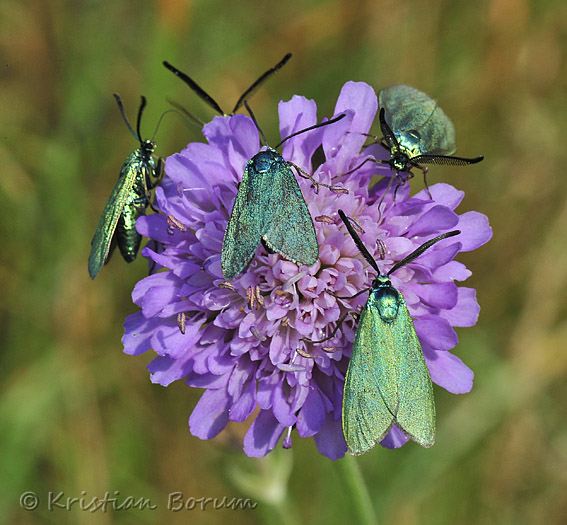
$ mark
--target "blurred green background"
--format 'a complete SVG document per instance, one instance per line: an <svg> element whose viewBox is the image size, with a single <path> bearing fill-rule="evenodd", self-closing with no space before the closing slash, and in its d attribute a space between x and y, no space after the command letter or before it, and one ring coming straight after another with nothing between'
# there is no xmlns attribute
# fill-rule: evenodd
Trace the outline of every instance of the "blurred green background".
<svg viewBox="0 0 567 525"><path fill-rule="evenodd" d="M0 523L226 523L343 523L357 520L345 473L359 466L379 522L402 523L564 523L567 516L567 187L566 183L567 97L567 3L563 0L404 1L336 0L270 2L201 0L122 1L4 0L0 6L0 106L1 286ZM151 355L134 358L122 354L122 320L137 309L129 299L133 285L148 272L143 258L127 266L117 254L92 283L86 270L91 238L125 156L136 146L117 109L112 93L119 92L133 121L141 93L149 98L142 133L150 136L169 96L206 121L214 113L160 64L164 58L191 75L229 111L243 89L290 50L295 57L254 96L253 106L269 140L277 141L277 101L298 93L317 100L320 115L330 115L343 82L362 79L378 89L404 81L435 97L455 123L461 156L485 155L484 163L470 168L432 168L428 182L448 181L467 193L458 211L478 210L488 215L495 234L490 244L460 258L474 273L465 285L476 287L482 310L477 327L458 330L460 343L455 352L476 372L473 392L456 397L437 387L438 435L434 448L426 450L412 443L395 452L377 447L360 458L333 463L317 453L313 440L295 438L292 451L278 449L261 461L245 458L240 446L247 424L232 425L215 440L205 442L191 436L186 422L201 392L177 383L167 388L151 384L145 366ZM119 500L149 498L158 509L105 512L47 510L45 502L49 491L87 500L120 491ZM247 497L259 503L255 510L167 510L167 497L177 491L188 497ZM170 116L160 128L157 153L165 156L203 137L179 118ZM23 511L18 500L24 491L36 491L42 502L34 512ZM420 176L411 185L420 190Z"/></svg>

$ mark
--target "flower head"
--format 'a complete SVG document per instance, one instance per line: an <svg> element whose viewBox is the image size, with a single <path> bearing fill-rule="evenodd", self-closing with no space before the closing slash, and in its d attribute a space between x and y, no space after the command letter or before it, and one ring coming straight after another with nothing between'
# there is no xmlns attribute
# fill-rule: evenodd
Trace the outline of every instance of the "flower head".
<svg viewBox="0 0 567 525"><path fill-rule="evenodd" d="M336 123L294 137L283 144L282 156L313 175L318 182L346 187L349 193L337 193L297 177L314 222L320 250L319 259L313 266L299 266L260 247L247 269L228 284L222 277L220 258L224 232L246 162L259 151L258 130L247 116L217 117L202 130L209 144L194 143L166 160L166 178L156 192L157 203L163 213L141 218L136 225L140 233L163 244L160 253L146 248L143 253L164 269L137 283L132 299L142 309L125 320L124 352L136 355L151 349L158 355L148 366L152 381L164 385L183 378L187 385L206 389L189 419L190 433L205 440L214 437L231 421L253 420L244 439L244 450L248 456L261 457L274 448L285 429L294 427L301 437L313 436L320 452L332 459L341 458L347 450L341 427L342 391L357 322L345 321L331 340L319 345L305 340L319 340L330 334L341 316L364 305L367 293L350 300L334 297L353 295L369 285L376 274L358 252L336 213L340 207L353 220L365 245L373 253L383 273L426 240L451 229L460 229L462 234L431 249L391 276L393 285L404 295L413 318L433 381L451 392L462 393L471 390L473 373L450 351L458 342L453 326L473 326L479 311L474 289L455 286L471 274L463 265L453 260L458 251L471 251L489 240L491 233L486 217L474 211L459 215L454 211L464 194L446 184L436 184L410 198L408 184L382 198L387 182L368 187L374 174L391 174L388 167L369 162L350 174L367 156L384 157L384 151L377 145L362 149L378 108L374 90L365 83L347 82L340 93L334 115L345 112L347 117ZM316 102L297 96L279 105L281 138L317 123ZM381 444L401 447L407 438L395 427ZM318 166L313 165L322 152L325 160ZM288 434L283 446L292 446Z"/></svg>

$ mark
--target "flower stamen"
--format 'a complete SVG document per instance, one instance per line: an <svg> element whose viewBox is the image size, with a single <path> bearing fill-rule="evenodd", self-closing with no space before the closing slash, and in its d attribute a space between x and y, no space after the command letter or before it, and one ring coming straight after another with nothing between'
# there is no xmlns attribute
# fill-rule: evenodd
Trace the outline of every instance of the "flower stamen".
<svg viewBox="0 0 567 525"><path fill-rule="evenodd" d="M319 215L321 216L317 216L313 219L317 222L319 222L329 224L335 224L335 220L331 217L327 215Z"/></svg>
<svg viewBox="0 0 567 525"><path fill-rule="evenodd" d="M267 340L266 336L261 333L260 332L255 326L251 326L250 328L250 332L259 340L263 342Z"/></svg>
<svg viewBox="0 0 567 525"><path fill-rule="evenodd" d="M254 286L250 285L246 291L247 303L250 310L255 310L253 309L259 310L261 306L265 303L263 297L260 292L259 286Z"/></svg>
<svg viewBox="0 0 567 525"><path fill-rule="evenodd" d="M376 244L378 249L378 253L380 260L384 260L387 252L385 243L380 239L376 239Z"/></svg>
<svg viewBox="0 0 567 525"><path fill-rule="evenodd" d="M167 218L168 230L168 234L173 235L174 231L172 230L177 230L181 232L183 232L187 231L187 227L180 222L177 218L172 215L168 215Z"/></svg>
<svg viewBox="0 0 567 525"><path fill-rule="evenodd" d="M177 324L180 331L183 335L185 334L186 316L185 312L181 312L177 314Z"/></svg>
<svg viewBox="0 0 567 525"><path fill-rule="evenodd" d="M218 285L217 284L218 288L227 289L234 291L237 291L237 288L232 284L226 281L222 281Z"/></svg>
<svg viewBox="0 0 567 525"><path fill-rule="evenodd" d="M306 271L301 271L296 274L283 283L282 287L281 285L281 289L284 293L285 292L298 281L308 274L307 273Z"/></svg>

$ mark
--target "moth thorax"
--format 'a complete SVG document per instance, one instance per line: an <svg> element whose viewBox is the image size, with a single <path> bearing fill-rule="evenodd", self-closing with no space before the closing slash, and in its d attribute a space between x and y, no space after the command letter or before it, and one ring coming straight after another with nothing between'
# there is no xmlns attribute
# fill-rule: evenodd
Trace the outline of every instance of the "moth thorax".
<svg viewBox="0 0 567 525"><path fill-rule="evenodd" d="M388 279L381 276L374 283L373 288L369 296L368 305L373 306L377 309L381 318L385 322L393 322L397 317L399 308L401 301L401 297L398 291L393 287Z"/></svg>
<svg viewBox="0 0 567 525"><path fill-rule="evenodd" d="M417 131L413 130L408 130L400 132L395 132L395 135L398 141L400 148L401 152L406 155L410 158L416 157L423 154L422 148L423 144L422 139L420 135Z"/></svg>
<svg viewBox="0 0 567 525"><path fill-rule="evenodd" d="M268 149L260 152L256 155L249 161L251 166L256 172L261 173L267 173L273 168L273 164L280 159L280 155L276 151L272 149Z"/></svg>

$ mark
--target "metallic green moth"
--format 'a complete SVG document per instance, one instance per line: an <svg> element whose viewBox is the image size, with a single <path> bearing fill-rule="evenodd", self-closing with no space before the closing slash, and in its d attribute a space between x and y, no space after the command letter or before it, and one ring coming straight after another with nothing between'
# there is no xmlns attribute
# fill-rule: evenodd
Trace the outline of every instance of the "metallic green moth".
<svg viewBox="0 0 567 525"><path fill-rule="evenodd" d="M260 243L264 242L267 248L298 264L311 265L318 260L319 251L314 224L298 183L291 169L292 165L300 172L304 173L301 169L283 158L275 149L269 147L248 161L237 194L223 240L221 258L221 267L224 278L229 281L242 272L254 255ZM336 122L346 116L343 114L336 118L297 132L282 140L278 146L291 137Z"/></svg>
<svg viewBox="0 0 567 525"><path fill-rule="evenodd" d="M125 160L121 169L118 180L107 202L92 240L88 266L90 277L94 279L108 260L112 241L116 234L116 242L124 259L128 262L132 262L136 257L141 241L141 236L136 230L135 226L136 220L146 212L146 208L150 203L150 196L149 192L158 182L162 169L161 159L156 162L152 156L156 146L153 140L141 140L140 135L140 120L147 100L142 97L137 120L137 133L133 131L125 114L120 96L115 94L116 99L120 110L129 130L140 143L140 147L133 151ZM158 179L153 182L152 178Z"/></svg>
<svg viewBox="0 0 567 525"><path fill-rule="evenodd" d="M279 253L285 258L299 264L312 265L318 260L319 251L314 224L299 186L288 162L274 149L269 149L260 152L248 161L242 178L223 240L221 259L222 272L226 280L231 280L243 270L252 258L262 239L271 250Z"/></svg>
<svg viewBox="0 0 567 525"><path fill-rule="evenodd" d="M417 168L426 173L427 169L421 164L456 165L468 165L477 163L483 160L482 156L471 158L466 158L451 156L456 150L455 130L451 121L433 99L417 89L407 85L398 85L383 89L379 93L379 104L380 108L379 119L381 130L383 135L382 144L390 150L391 157L388 164L398 172L411 173L411 169Z"/></svg>
<svg viewBox="0 0 567 525"><path fill-rule="evenodd" d="M410 262L439 241L460 234L458 230L444 233L425 243L394 266L386 275L382 275L375 260L369 253L343 211L339 210L340 216L361 253L378 274L371 285L368 300L360 315L343 390L342 424L343 432L349 452L354 455L362 454L384 439L395 423L408 437L425 447L433 446L435 439L435 408L432 384L417 334L404 297L392 284L389 278L391 273Z"/></svg>

